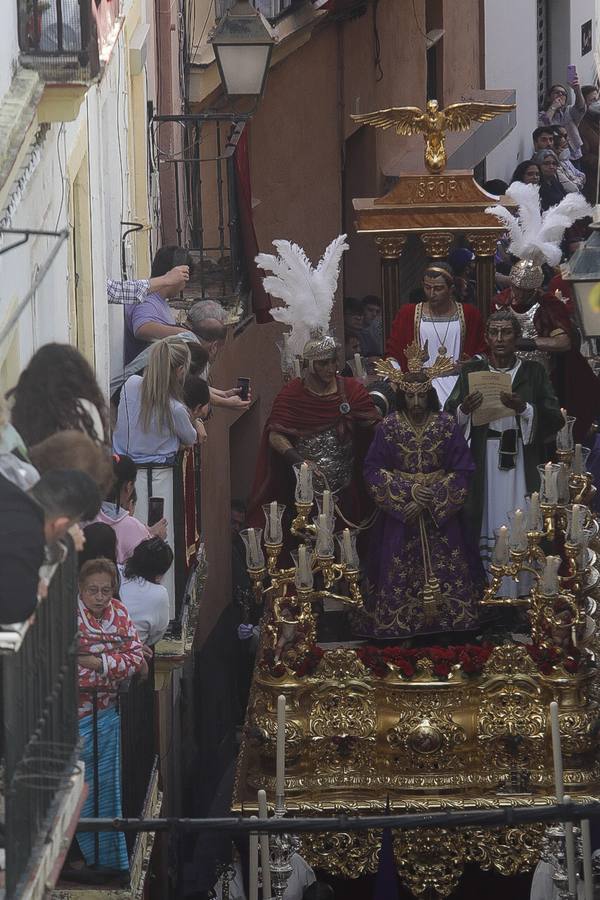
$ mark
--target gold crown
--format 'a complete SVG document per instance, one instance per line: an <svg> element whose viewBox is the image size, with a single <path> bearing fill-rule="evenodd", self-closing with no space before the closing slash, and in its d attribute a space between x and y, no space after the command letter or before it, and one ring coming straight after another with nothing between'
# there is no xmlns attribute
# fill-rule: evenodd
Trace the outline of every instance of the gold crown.
<svg viewBox="0 0 600 900"><path fill-rule="evenodd" d="M451 373L455 365L454 361L439 349L434 363L428 367L423 364L429 359L428 342L426 342L422 348L416 340L405 349L405 355L407 362L407 373L394 366L390 359L378 360L374 367L377 374L398 385L400 389L408 393L422 393L429 390L434 379ZM423 381L411 381L407 376L419 374L425 377Z"/></svg>

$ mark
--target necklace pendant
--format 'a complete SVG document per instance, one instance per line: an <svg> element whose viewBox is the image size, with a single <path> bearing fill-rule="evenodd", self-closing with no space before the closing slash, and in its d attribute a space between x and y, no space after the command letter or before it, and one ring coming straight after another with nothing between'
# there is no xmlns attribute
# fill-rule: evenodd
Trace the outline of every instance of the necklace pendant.
<svg viewBox="0 0 600 900"><path fill-rule="evenodd" d="M445 355L447 354L447 349L445 345L441 344L438 349L438 354Z"/></svg>

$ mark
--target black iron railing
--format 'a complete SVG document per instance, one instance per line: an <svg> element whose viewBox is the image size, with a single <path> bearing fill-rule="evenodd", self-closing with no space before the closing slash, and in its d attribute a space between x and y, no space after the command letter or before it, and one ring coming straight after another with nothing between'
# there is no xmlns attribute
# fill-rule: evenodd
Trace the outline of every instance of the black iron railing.
<svg viewBox="0 0 600 900"><path fill-rule="evenodd" d="M76 556L72 551L52 579L47 597L40 605L18 651L1 657L6 805L6 886L8 899L22 896L22 887L32 868L47 836L49 827L76 765L78 741L76 643L76 599L77 595Z"/></svg>
<svg viewBox="0 0 600 900"><path fill-rule="evenodd" d="M154 662L153 658L148 661L148 675L144 679L137 675L129 684L127 690L121 692L119 696L121 717L121 754L122 774L121 787L123 815L128 817L143 816L145 802L151 777L157 761L155 749L157 745L155 730ZM130 856L135 842L135 834L128 834L127 840Z"/></svg>
<svg viewBox="0 0 600 900"><path fill-rule="evenodd" d="M244 121L234 117L211 114L156 116L151 123L151 153L154 165L161 175L161 183L169 185L171 195L175 201L173 235L162 235L165 243L174 242L189 249L192 261L192 268L185 295L189 300L216 299L233 315L240 318L248 280L243 256L240 214L237 190L234 154L244 128Z"/></svg>
<svg viewBox="0 0 600 900"><path fill-rule="evenodd" d="M21 65L37 69L44 80L51 82L70 82L87 81L97 76L100 70L101 52L108 40L119 12L119 0L17 0L19 43L21 54Z"/></svg>

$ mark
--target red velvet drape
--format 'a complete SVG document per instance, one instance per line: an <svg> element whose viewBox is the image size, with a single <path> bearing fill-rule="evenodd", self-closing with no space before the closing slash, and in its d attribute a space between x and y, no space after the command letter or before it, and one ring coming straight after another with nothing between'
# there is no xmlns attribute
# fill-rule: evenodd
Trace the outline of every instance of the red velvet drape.
<svg viewBox="0 0 600 900"><path fill-rule="evenodd" d="M236 185L243 255L249 277L253 300L253 309L257 323L264 323L272 321L269 311L271 304L270 297L265 291L262 284L262 277L257 268L254 259L258 252L258 244L253 221L249 155L249 146L248 135L250 126L247 122L236 147L234 158Z"/></svg>

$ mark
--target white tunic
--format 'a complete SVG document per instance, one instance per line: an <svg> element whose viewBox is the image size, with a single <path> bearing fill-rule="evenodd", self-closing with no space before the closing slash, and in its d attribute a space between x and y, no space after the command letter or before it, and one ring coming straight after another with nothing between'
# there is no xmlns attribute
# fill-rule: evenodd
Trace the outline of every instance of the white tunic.
<svg viewBox="0 0 600 900"><path fill-rule="evenodd" d="M531 442L533 435L534 412L531 405L527 404L524 412L519 416L520 426L519 432L516 416L507 416L489 423L490 430L500 432L517 428L517 451L514 468L505 470L499 468L499 458L500 438L487 438L486 447L483 511L479 548L484 567L488 572L495 543L495 530L509 523L508 513L518 508L526 509L525 498L527 493L523 447ZM523 596L528 593L531 583L526 573L522 573L518 585L511 579L504 579L498 595L507 597ZM470 436L471 424L471 415L465 416L458 407L457 418L468 441ZM512 383L521 364L519 359L510 370L494 369L490 364L490 371L509 372Z"/></svg>
<svg viewBox="0 0 600 900"><path fill-rule="evenodd" d="M461 350L461 323L458 316L454 319L433 319L422 316L419 327L420 343L422 347L428 342L429 359L426 365L431 366L437 358L439 347L443 345L446 349L447 355L455 361L460 360ZM437 393L442 410L446 401L450 395L458 379L458 375L450 375L435 379L431 382Z"/></svg>

